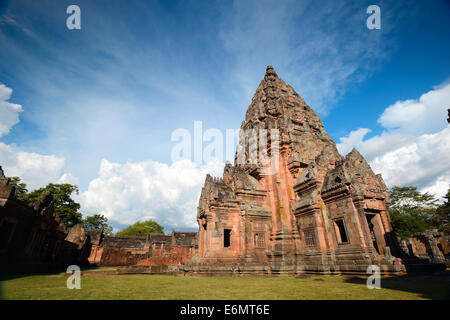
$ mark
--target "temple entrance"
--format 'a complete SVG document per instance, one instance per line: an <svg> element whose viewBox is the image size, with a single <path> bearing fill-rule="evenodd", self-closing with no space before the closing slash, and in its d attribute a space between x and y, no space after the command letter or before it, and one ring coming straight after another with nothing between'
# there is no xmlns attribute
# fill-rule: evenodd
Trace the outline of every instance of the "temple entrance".
<svg viewBox="0 0 450 320"><path fill-rule="evenodd" d="M344 220L342 219L338 219L340 220L334 220L334 223L336 234L338 244L341 244L348 243L348 239L347 234L345 227Z"/></svg>
<svg viewBox="0 0 450 320"><path fill-rule="evenodd" d="M374 214L366 213L366 218L368 225L370 233L371 242L376 251L379 255L381 255L381 251L377 240L377 229L375 225L377 222L377 218L376 214Z"/></svg>
<svg viewBox="0 0 450 320"><path fill-rule="evenodd" d="M225 248L228 247L230 247L231 229L224 229L224 242L223 244Z"/></svg>

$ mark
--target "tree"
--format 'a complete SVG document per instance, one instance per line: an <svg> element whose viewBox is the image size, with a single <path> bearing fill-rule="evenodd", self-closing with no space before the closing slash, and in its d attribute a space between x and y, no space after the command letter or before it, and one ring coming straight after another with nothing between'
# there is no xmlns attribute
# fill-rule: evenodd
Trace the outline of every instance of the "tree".
<svg viewBox="0 0 450 320"><path fill-rule="evenodd" d="M429 225L425 216L421 215L414 211L408 212L401 212L397 210L391 209L390 210L391 224L397 236L403 239L411 237L412 234L416 232L422 232L428 229Z"/></svg>
<svg viewBox="0 0 450 320"><path fill-rule="evenodd" d="M449 188L446 195L445 194L444 199L446 199L446 202L445 202L437 208L434 214L430 219L430 223L440 231L443 232L448 235L450 234L450 227L449 223L450 219L450 188Z"/></svg>
<svg viewBox="0 0 450 320"><path fill-rule="evenodd" d="M395 186L389 191L389 195L391 200L391 207L404 208L414 209L418 210L423 213L432 213L436 207L438 201L433 194L427 192L423 193L420 193L415 186L409 186L399 187Z"/></svg>
<svg viewBox="0 0 450 320"><path fill-rule="evenodd" d="M100 214L96 214L92 216L87 216L83 221L84 228L87 230L99 230L103 229L104 233L108 235L112 234L112 232L113 228L107 224L108 220L108 218Z"/></svg>
<svg viewBox="0 0 450 320"><path fill-rule="evenodd" d="M20 200L22 201L25 199L24 198L28 192L27 188L25 183L21 182L21 179L18 177L9 177L9 184L15 187L15 195L19 201Z"/></svg>
<svg viewBox="0 0 450 320"><path fill-rule="evenodd" d="M163 233L163 227L159 225L156 221L151 220L147 220L147 221L140 222L136 222L136 223L124 229L117 233L116 232L116 236L146 236L148 232L149 233Z"/></svg>
<svg viewBox="0 0 450 320"><path fill-rule="evenodd" d="M436 197L428 192L424 193L417 191L417 187L411 186L399 187L395 186L388 192L391 199L391 206L389 211L391 219L392 226L398 237L407 238L416 232L422 232L431 227L430 220L438 206Z"/></svg>
<svg viewBox="0 0 450 320"><path fill-rule="evenodd" d="M78 211L80 208L80 204L74 201L71 197L72 193L78 194L79 192L78 187L74 185L68 184L57 184L49 183L47 186L33 191L29 193L22 195L20 200L30 203L33 203L39 200L44 194L49 193L53 196L55 204L55 214L60 217L62 221L66 226L70 227L82 222L82 214Z"/></svg>

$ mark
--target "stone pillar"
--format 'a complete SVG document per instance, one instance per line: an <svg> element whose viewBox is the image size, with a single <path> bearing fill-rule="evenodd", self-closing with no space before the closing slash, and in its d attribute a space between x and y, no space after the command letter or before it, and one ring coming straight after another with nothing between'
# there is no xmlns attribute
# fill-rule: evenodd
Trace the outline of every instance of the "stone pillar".
<svg viewBox="0 0 450 320"><path fill-rule="evenodd" d="M373 246L372 243L372 238L370 230L368 223L366 214L363 208L363 202L359 201L358 202L354 202L355 207L358 213L361 223L361 227L363 232L364 240L363 246L366 250L366 251Z"/></svg>

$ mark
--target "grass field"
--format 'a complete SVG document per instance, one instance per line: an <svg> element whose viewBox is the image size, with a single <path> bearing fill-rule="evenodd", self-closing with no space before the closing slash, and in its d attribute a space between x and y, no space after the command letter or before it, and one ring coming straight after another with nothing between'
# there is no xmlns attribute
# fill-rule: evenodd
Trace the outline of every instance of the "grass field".
<svg viewBox="0 0 450 320"><path fill-rule="evenodd" d="M435 299L450 299L450 284L448 275L442 276L431 275L423 276L382 277L380 289L369 290L366 286L366 277L322 276L313 276L303 279L287 277L186 277L167 275L113 275L114 268L101 268L96 270L90 270L81 276L81 290L69 290L66 286L67 277L63 274L45 275L12 276L0 278L0 299L56 299L60 300L83 299L209 299L222 300L249 299L253 300L266 299L270 300L281 299Z"/></svg>

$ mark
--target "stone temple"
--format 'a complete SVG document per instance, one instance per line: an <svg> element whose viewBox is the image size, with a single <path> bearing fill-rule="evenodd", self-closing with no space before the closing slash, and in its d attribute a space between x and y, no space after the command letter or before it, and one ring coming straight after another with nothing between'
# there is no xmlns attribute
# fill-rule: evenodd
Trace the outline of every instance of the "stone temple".
<svg viewBox="0 0 450 320"><path fill-rule="evenodd" d="M264 154L276 157L278 169L271 172L265 164L247 160L239 162L237 153L234 165L227 163L222 178L207 176L199 201L197 219L199 226L197 258L185 266L188 273L223 274L227 273L290 275L306 272L331 273L366 272L368 265L377 264L386 272L396 272L404 270L404 265L391 254L398 254L398 244L393 234L388 211L389 199L386 187L380 174L375 174L361 154L355 148L344 157L339 154L335 143L328 135L320 118L293 88L280 79L272 66L268 66L264 78L258 86L241 127L241 132L258 131L278 133L276 152L271 139L260 141L259 146ZM252 148L248 134L239 140L239 144L245 159L251 159ZM261 139L254 134L253 139Z"/></svg>
<svg viewBox="0 0 450 320"><path fill-rule="evenodd" d="M383 273L397 273L407 271L444 270L450 247L442 234L432 230L399 242L393 232L388 211L390 200L381 175L376 175L356 148L344 157L340 155L333 140L328 136L319 117L291 87L278 77L270 65L253 98L241 127L234 165L226 163L222 178L207 177L201 193L197 213L199 232L174 232L170 235L149 233L146 237L121 237L105 235L102 230L84 230L82 224L67 229L55 215L53 198L49 195L32 204L21 203L15 196L14 188L0 170L0 259L7 262L0 265L0 269L27 270L47 270L74 264L88 264L118 266L117 273L174 273L182 275L296 275L304 273L340 274L347 273L366 273L369 265L378 265Z"/></svg>

